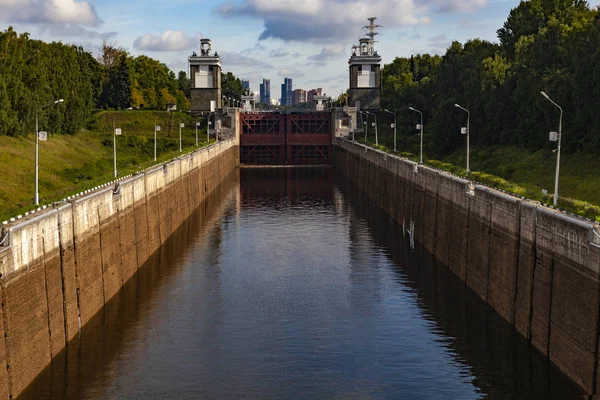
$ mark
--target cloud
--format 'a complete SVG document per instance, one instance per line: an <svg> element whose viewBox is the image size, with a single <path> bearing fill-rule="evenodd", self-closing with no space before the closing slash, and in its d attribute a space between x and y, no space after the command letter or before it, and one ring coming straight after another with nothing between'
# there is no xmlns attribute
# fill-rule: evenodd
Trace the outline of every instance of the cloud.
<svg viewBox="0 0 600 400"><path fill-rule="evenodd" d="M245 55L240 53L232 52L226 52L224 51L219 53L224 66L228 66L233 65L233 66L252 67L264 69L270 69L274 67L267 63L262 61Z"/></svg>
<svg viewBox="0 0 600 400"><path fill-rule="evenodd" d="M276 58L285 57L291 54L282 48L277 48L279 49L272 50L268 56Z"/></svg>
<svg viewBox="0 0 600 400"><path fill-rule="evenodd" d="M334 39L351 39L360 35L362 27L367 24L367 18L373 15L381 16L377 22L389 29L404 26L426 24L431 22L430 14L434 13L469 12L487 4L488 0L373 0L366 2L362 0L244 0L240 3L228 2L218 8L217 12L224 17L238 17L251 18L263 21L265 30L260 34L259 41L271 38L289 41L330 41Z"/></svg>
<svg viewBox="0 0 600 400"><path fill-rule="evenodd" d="M301 71L294 68L283 68L278 71L278 75L282 77L288 77L297 78L305 76L305 73Z"/></svg>
<svg viewBox="0 0 600 400"><path fill-rule="evenodd" d="M471 0L467 1L461 0L448 0L444 1L436 1L433 3L437 3L435 9L437 12L448 13L460 13L471 12L478 8L485 6L489 2L486 0Z"/></svg>
<svg viewBox="0 0 600 400"><path fill-rule="evenodd" d="M93 6L88 1L76 0L0 0L0 20L12 23L58 24L74 24L93 27L99 26L102 22Z"/></svg>
<svg viewBox="0 0 600 400"><path fill-rule="evenodd" d="M64 37L71 37L95 39L103 38L108 39L112 38L118 35L118 33L113 31L109 32L99 32L90 30L83 26L74 24L41 24L39 27L39 34L47 33L53 36Z"/></svg>
<svg viewBox="0 0 600 400"><path fill-rule="evenodd" d="M346 46L339 44L333 44L331 45L327 45L321 49L320 53L318 53L308 57L308 60L313 62L314 65L319 66L325 66L326 62L332 59L336 59L342 57L346 52Z"/></svg>
<svg viewBox="0 0 600 400"><path fill-rule="evenodd" d="M166 30L158 36L146 34L136 39L133 44L134 48L139 50L154 51L181 51L188 50L195 47L198 43L198 38L190 37L182 30Z"/></svg>

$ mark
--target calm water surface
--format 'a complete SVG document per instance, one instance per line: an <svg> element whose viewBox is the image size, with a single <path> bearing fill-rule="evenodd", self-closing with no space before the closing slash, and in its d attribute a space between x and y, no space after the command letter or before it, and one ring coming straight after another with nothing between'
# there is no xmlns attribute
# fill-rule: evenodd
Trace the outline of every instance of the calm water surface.
<svg viewBox="0 0 600 400"><path fill-rule="evenodd" d="M143 268L31 386L23 397L39 399L385 399L490 399L572 398L581 392L542 358L442 266L421 250L411 251L401 229L330 169L247 169L232 177L183 225L168 244Z"/></svg>

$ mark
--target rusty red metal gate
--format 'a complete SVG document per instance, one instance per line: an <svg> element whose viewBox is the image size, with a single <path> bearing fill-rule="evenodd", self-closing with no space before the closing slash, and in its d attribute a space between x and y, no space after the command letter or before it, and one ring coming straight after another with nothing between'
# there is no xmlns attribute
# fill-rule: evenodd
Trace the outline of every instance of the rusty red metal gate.
<svg viewBox="0 0 600 400"><path fill-rule="evenodd" d="M275 113L243 113L240 117L241 129L240 142L241 162L248 164L331 164L331 159L333 130L332 115L327 112L300 112L287 114Z"/></svg>

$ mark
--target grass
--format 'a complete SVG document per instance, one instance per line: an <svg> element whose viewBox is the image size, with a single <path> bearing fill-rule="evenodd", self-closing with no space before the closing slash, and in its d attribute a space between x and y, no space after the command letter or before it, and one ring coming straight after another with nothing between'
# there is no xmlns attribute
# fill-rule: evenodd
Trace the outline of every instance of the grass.
<svg viewBox="0 0 600 400"><path fill-rule="evenodd" d="M556 157L550 150L542 150L532 153L513 147L493 147L482 149L471 149L470 158L471 173L469 179L494 188L506 191L512 194L549 205L553 204L553 198ZM600 222L600 160L592 155L571 154L561 156L561 168L559 186L560 194L558 208L583 217ZM441 160L430 159L424 156L424 164L465 177L466 154L461 150ZM418 162L418 156L410 152L400 151L394 153L386 138L381 138L379 145L375 145L371 137L366 142L369 146L413 160ZM359 138L358 142L365 143L364 138ZM549 194L542 194L545 188Z"/></svg>
<svg viewBox="0 0 600 400"><path fill-rule="evenodd" d="M195 119L187 114L145 111L103 111L96 114L85 129L73 136L63 135L49 135L48 140L39 144L39 182L40 204L49 204L74 194L113 180L113 139L112 128L114 120L117 127L122 128L122 136L117 136L117 169L119 178L156 164L153 160L154 146L153 136L155 118L162 131L157 132L157 163L167 161L180 155L179 148L179 120L186 125L182 130L182 145L184 153L195 149ZM3 168L0 186L0 222L35 208L33 202L35 179L35 135L18 138L0 136L0 164ZM199 132L199 147L205 146L206 134L205 121L201 121Z"/></svg>

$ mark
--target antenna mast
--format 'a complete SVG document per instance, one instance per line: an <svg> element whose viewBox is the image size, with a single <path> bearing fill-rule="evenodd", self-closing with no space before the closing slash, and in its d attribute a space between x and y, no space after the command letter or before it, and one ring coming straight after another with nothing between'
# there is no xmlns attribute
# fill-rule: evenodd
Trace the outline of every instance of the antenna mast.
<svg viewBox="0 0 600 400"><path fill-rule="evenodd" d="M380 33L376 32L376 28L379 28L383 26L376 24L375 23L377 17L369 17L370 24L362 28L367 29L370 31L365 35L370 38L369 45L369 55L373 55L375 51L375 37Z"/></svg>

